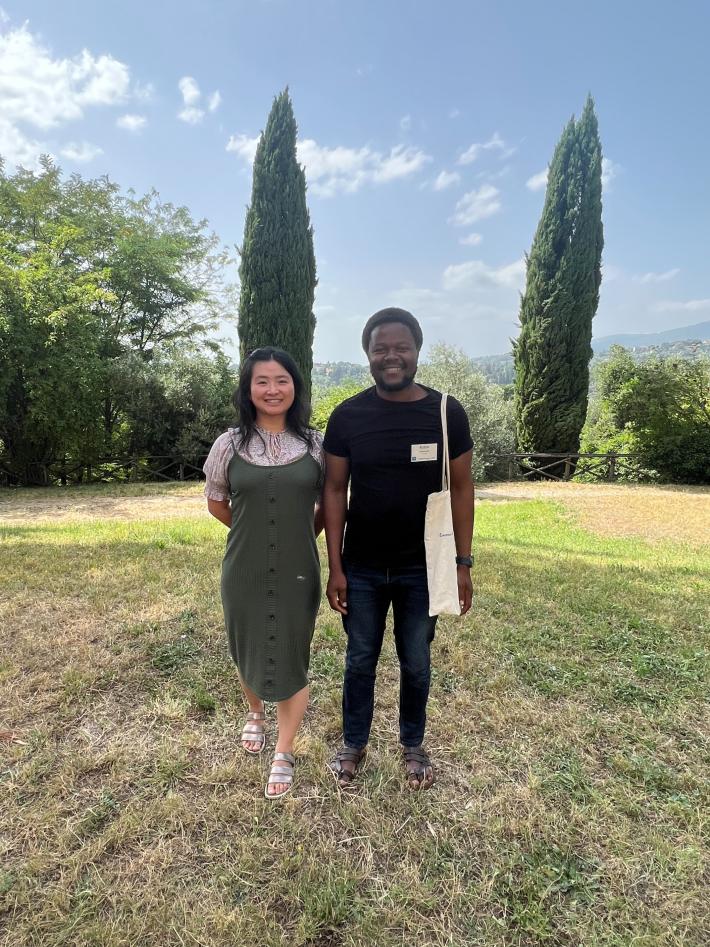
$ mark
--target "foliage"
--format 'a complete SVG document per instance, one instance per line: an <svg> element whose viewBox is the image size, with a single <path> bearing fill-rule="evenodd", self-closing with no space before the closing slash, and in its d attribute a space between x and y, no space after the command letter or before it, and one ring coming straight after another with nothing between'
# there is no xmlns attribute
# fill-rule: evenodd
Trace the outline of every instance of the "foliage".
<svg viewBox="0 0 710 947"><path fill-rule="evenodd" d="M60 456L84 463L136 443L154 453L159 442L148 443L131 425L136 401L142 398L153 412L160 409L159 382L152 370L162 352L183 362L223 314L225 289L220 278L228 258L203 222L194 222L186 209L162 203L155 191L139 199L122 193L109 179L84 180L76 175L64 180L58 168L46 159L38 173L22 170L8 176L0 165L0 453L4 467L21 482L42 482L46 463ZM154 429L171 424L158 413L151 421ZM224 373L224 360L214 366L217 377Z"/></svg>
<svg viewBox="0 0 710 947"><path fill-rule="evenodd" d="M440 391L449 393L462 403L469 419L474 447L473 452L472 468L475 479L494 479L504 473L500 463L493 460L491 455L509 453L514 450L514 426L512 403L505 400L503 390L500 386L490 383L475 369L474 364L461 350L440 343L432 347L427 361L420 366L416 379Z"/></svg>
<svg viewBox="0 0 710 947"><path fill-rule="evenodd" d="M353 381L349 381L334 387L323 390L322 389L314 401L311 418L311 422L315 428L324 432L332 412L341 402L365 389L369 385Z"/></svg>
<svg viewBox="0 0 710 947"><path fill-rule="evenodd" d="M593 318L598 305L603 237L601 214L601 148L593 102L590 96L579 120L570 119L556 147L550 166L544 207L527 262L527 282L520 308L520 335L514 344L517 444L521 452L576 452L586 413Z"/></svg>
<svg viewBox="0 0 710 947"><path fill-rule="evenodd" d="M266 345L275 345L289 352L300 368L309 393L311 383L312 347L315 324L313 305L316 277L313 237L306 201L305 175L297 160L296 151L297 128L289 95L286 90L275 98L265 129L260 138L254 161L251 203L247 211L240 265L239 335L242 358L254 349Z"/></svg>
<svg viewBox="0 0 710 947"><path fill-rule="evenodd" d="M583 437L585 450L627 450L640 456L643 464L663 479L677 482L710 483L710 359L650 358L640 363L635 362L630 353L621 347L614 346L607 361L600 364L597 374L597 397L592 405Z"/></svg>

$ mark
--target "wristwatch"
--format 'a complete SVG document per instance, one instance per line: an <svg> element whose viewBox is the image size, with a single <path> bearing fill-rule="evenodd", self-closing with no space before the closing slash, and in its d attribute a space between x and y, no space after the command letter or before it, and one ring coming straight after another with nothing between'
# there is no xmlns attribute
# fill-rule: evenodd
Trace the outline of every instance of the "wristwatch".
<svg viewBox="0 0 710 947"><path fill-rule="evenodd" d="M466 556L460 556L456 555L456 566L465 566L469 568L472 568L474 560L472 555Z"/></svg>

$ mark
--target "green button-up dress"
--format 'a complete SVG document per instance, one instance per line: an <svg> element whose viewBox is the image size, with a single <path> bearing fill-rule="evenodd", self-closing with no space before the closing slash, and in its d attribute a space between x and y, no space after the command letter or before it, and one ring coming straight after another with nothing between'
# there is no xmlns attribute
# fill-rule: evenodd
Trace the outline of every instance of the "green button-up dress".
<svg viewBox="0 0 710 947"><path fill-rule="evenodd" d="M307 452L291 463L275 466L256 466L234 452L228 468L232 520L222 567L221 594L231 655L245 684L265 701L287 700L307 684L310 650L321 593L320 568L314 529L314 506L320 491L321 473L318 462Z"/></svg>

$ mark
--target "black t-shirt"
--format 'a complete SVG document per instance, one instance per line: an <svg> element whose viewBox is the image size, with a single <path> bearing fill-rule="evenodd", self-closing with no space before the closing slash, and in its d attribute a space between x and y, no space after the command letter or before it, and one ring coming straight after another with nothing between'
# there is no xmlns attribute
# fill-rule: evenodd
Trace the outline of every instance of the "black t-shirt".
<svg viewBox="0 0 710 947"><path fill-rule="evenodd" d="M350 460L350 502L347 516L343 555L346 560L378 568L393 568L425 564L424 521L428 494L441 490L442 462L441 393L420 385L427 393L423 399L407 402L385 400L377 395L375 387L366 390L340 404L331 414L323 443L326 452ZM450 458L454 459L472 448L468 418L460 403L449 396L447 403L447 420Z"/></svg>

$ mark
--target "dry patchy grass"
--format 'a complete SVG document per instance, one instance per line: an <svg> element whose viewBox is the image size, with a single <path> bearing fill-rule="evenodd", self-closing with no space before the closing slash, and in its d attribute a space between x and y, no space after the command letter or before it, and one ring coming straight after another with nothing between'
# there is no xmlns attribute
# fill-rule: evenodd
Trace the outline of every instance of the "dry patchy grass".
<svg viewBox="0 0 710 947"><path fill-rule="evenodd" d="M572 512L576 521L588 529L606 536L640 537L650 540L667 540L701 546L710 543L710 491L707 487L634 485L628 484L599 484L539 482L510 482L482 485L480 495L489 500L547 499L555 502Z"/></svg>
<svg viewBox="0 0 710 947"><path fill-rule="evenodd" d="M476 606L465 620L441 619L435 646L428 742L437 766L438 784L429 794L407 794L396 749L396 664L390 640L383 655L372 744L362 777L352 794L339 794L324 766L338 736L343 634L334 614L321 610L312 660L313 700L298 747L297 783L292 794L277 805L262 798L268 759L242 756L237 741L243 713L222 632L217 579L225 532L195 509L195 514L149 519L181 497L198 499L199 487L182 487L163 498L157 490L130 502L156 501L136 519L112 504L132 498L108 495L62 494L66 514L54 521L34 518L0 529L3 585L1 602L0 944L6 947L281 944L341 947L360 945L583 945L587 947L700 947L707 942L708 818L707 612L709 556L682 544L610 538L581 529L549 502L482 503L477 518ZM86 520L86 502L114 518ZM54 494L39 493L38 502L50 505Z"/></svg>

